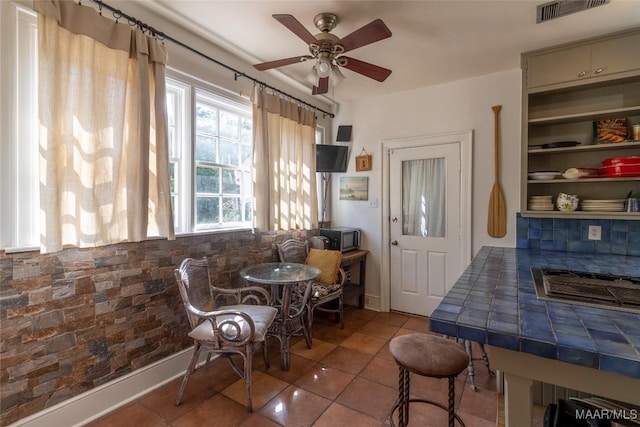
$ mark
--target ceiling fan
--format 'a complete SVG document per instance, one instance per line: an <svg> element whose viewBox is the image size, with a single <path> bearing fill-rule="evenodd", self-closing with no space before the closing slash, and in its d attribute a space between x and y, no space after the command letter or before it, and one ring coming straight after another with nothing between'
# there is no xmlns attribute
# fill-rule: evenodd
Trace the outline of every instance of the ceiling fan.
<svg viewBox="0 0 640 427"><path fill-rule="evenodd" d="M331 77L334 85L346 79L340 70L340 66L375 80L382 82L391 74L391 70L353 58L345 56L343 54L360 47L382 40L391 36L391 32L381 19L377 19L344 37L339 38L330 32L338 24L338 17L331 13L319 13L314 19L315 26L322 32L314 36L292 15L284 14L273 14L274 18L308 44L310 55L304 55L256 64L255 68L261 71L310 60L316 60L309 77L313 84L312 95L328 93L329 87L329 77Z"/></svg>

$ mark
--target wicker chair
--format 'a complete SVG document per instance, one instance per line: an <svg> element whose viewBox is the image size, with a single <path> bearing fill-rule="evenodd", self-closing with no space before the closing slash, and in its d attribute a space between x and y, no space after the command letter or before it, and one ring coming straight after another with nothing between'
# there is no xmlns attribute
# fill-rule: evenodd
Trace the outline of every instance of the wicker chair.
<svg viewBox="0 0 640 427"><path fill-rule="evenodd" d="M270 294L262 287L245 287L234 289L222 289L211 285L209 274L207 258L196 260L187 257L174 272L185 309L192 329L188 335L194 339L194 350L188 367L184 375L175 404L179 406L190 375L201 367L195 368L202 350L208 351L206 363L202 368L222 359L227 360L234 371L245 380L247 397L247 410L252 413L252 358L255 350L262 346L266 367L269 363L265 336L277 313L277 309L270 305ZM243 367L238 367L231 357L235 353L243 358ZM220 356L211 359L212 354Z"/></svg>
<svg viewBox="0 0 640 427"><path fill-rule="evenodd" d="M344 328L343 301L343 292L346 275L343 269L339 267L340 263L341 255L340 251L322 251L335 256L337 260L334 266L337 271L328 273L336 278L332 283L327 283L317 280L313 283L312 288L311 297L307 304L308 310L307 320L309 335L312 335L313 314L315 310L324 312L335 313L337 320L340 324L341 328ZM308 263L310 249L308 241L293 239L289 239L278 245L278 254L282 262ZM337 307L329 307L327 303L332 302L337 303ZM319 268L325 273L320 265L313 265ZM315 248L314 251L320 251ZM319 279L323 277L322 273Z"/></svg>

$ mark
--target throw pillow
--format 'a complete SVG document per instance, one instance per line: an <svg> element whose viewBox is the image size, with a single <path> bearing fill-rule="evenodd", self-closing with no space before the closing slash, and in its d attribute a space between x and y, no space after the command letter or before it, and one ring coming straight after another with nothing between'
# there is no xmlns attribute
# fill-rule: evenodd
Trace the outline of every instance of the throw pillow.
<svg viewBox="0 0 640 427"><path fill-rule="evenodd" d="M311 248L308 256L305 262L308 265L318 268L322 272L316 281L327 284L334 284L336 280L341 262L341 257L342 255L340 251L330 250L324 250L313 248Z"/></svg>

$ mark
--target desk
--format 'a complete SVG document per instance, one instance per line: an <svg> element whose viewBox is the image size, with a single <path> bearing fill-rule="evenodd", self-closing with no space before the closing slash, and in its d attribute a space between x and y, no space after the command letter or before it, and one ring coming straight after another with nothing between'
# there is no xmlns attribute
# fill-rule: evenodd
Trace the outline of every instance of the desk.
<svg viewBox="0 0 640 427"><path fill-rule="evenodd" d="M306 304L310 296L312 283L320 274L320 270L314 267L296 263L264 263L247 267L241 270L239 274L247 283L251 282L270 286L271 290L272 304L279 309L279 313L266 335L275 337L280 341L281 353L281 370L289 370L289 339L293 334L302 331L308 346L311 347L311 341L305 320ZM303 283L305 286L295 286Z"/></svg>
<svg viewBox="0 0 640 427"><path fill-rule="evenodd" d="M358 307L363 310L364 306L365 281L366 267L366 260L369 250L355 250L342 253L342 259L341 266L347 273L348 280L345 284L344 291L345 295L356 295L358 298ZM351 265L357 264L359 264L359 279L357 283L351 283L351 275L348 271Z"/></svg>

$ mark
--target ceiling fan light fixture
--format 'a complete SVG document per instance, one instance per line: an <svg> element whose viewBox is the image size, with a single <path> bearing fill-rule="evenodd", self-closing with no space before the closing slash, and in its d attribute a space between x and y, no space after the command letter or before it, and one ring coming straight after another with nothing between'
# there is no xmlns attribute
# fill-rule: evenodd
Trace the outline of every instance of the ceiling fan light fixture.
<svg viewBox="0 0 640 427"><path fill-rule="evenodd" d="M314 65L309 72L305 78L306 81L314 86L317 86L318 82L318 76L317 67Z"/></svg>
<svg viewBox="0 0 640 427"><path fill-rule="evenodd" d="M331 79L334 86L338 85L339 84L346 79L346 78L337 65L332 67L331 75Z"/></svg>
<svg viewBox="0 0 640 427"><path fill-rule="evenodd" d="M317 74L319 78L324 78L328 77L331 73L332 66L328 58L327 58L322 57L318 59L317 67L316 65Z"/></svg>

